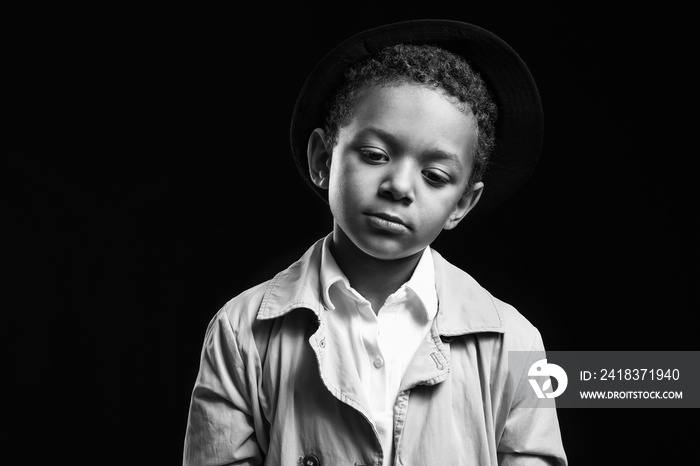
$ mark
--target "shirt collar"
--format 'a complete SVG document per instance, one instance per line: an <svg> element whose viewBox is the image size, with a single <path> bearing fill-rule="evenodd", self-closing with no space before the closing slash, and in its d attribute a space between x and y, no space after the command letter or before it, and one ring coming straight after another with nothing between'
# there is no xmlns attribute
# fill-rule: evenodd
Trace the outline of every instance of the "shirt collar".
<svg viewBox="0 0 700 466"><path fill-rule="evenodd" d="M435 283L435 272L432 254L429 247L426 247L410 279L398 290L387 299L390 300L404 290L411 290L423 305L427 319L432 320L437 313L438 301ZM347 290L351 289L348 279L337 264L330 250L330 244L332 240L332 234L328 234L323 242L321 257L320 280L323 302L328 309L335 309L328 292L334 284L341 282Z"/></svg>
<svg viewBox="0 0 700 466"><path fill-rule="evenodd" d="M349 281L340 269L330 251L330 244L332 240L332 233L325 237L323 241L321 253L320 282L322 293L323 303L326 308L333 310L335 307L332 302L329 295L329 291L332 286L340 281L348 289L350 289Z"/></svg>
<svg viewBox="0 0 700 466"><path fill-rule="evenodd" d="M435 249L431 250L434 267L439 311L435 320L440 335L451 336L481 332L506 332L506 326L501 318L501 313L495 299L470 276L444 259ZM257 319L263 320L277 318L295 309L307 308L320 317L322 312L323 300L320 278L320 270L323 239L319 239L300 259L278 274L271 280L261 285L265 290L259 308ZM244 294L249 298L254 295Z"/></svg>

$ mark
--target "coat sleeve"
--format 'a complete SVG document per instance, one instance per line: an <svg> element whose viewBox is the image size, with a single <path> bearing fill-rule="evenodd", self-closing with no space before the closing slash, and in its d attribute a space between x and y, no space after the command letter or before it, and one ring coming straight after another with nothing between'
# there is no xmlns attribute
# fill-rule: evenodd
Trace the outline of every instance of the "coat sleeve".
<svg viewBox="0 0 700 466"><path fill-rule="evenodd" d="M520 361L511 360L509 370L510 385L514 388L514 394L507 417L503 434L498 445L498 465L503 466L567 466L567 460L563 446L554 399L550 398L539 400L530 384L527 372L533 363L546 357L540 334L535 330L535 339L529 351L519 351L514 355L520 357Z"/></svg>
<svg viewBox="0 0 700 466"><path fill-rule="evenodd" d="M256 434L256 425L260 426L261 416L257 401L257 375L246 347L255 347L244 343L253 337L247 332L234 330L226 312L223 308L212 320L207 329L201 355L199 372L192 393L184 445L183 462L184 466L230 465L262 465L265 458Z"/></svg>

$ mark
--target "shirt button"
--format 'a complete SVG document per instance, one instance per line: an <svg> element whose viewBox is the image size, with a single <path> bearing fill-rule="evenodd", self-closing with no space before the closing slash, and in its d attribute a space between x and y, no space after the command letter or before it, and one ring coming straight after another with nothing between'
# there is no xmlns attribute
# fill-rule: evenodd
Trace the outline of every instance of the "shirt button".
<svg viewBox="0 0 700 466"><path fill-rule="evenodd" d="M373 365L374 363L375 368L379 369L380 368L384 365L384 361L382 357L381 356L377 356L374 360Z"/></svg>
<svg viewBox="0 0 700 466"><path fill-rule="evenodd" d="M321 465L320 461L316 455L310 454L311 455L307 455L302 458L302 463L300 463L304 466L319 466Z"/></svg>

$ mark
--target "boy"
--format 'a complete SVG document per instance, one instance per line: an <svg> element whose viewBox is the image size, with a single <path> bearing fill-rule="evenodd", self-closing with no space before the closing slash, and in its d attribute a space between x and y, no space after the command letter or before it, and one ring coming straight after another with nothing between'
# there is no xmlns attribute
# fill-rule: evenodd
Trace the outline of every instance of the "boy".
<svg viewBox="0 0 700 466"><path fill-rule="evenodd" d="M478 203L492 204L502 199L529 174L538 156L541 132L541 111L536 87L520 58L498 38L480 28L460 22L427 20L393 24L361 33L338 46L312 72L300 94L293 117L291 135L293 154L304 178L329 204L334 219L333 232L313 245L301 259L271 280L240 294L219 311L207 329L198 378L193 391L185 443L185 465L233 464L302 465L367 465L566 464L555 409L523 407L532 390L523 371L508 367L509 351L530 352L537 361L544 350L538 331L512 307L493 297L464 272L451 265L429 246L442 230L455 228Z"/></svg>

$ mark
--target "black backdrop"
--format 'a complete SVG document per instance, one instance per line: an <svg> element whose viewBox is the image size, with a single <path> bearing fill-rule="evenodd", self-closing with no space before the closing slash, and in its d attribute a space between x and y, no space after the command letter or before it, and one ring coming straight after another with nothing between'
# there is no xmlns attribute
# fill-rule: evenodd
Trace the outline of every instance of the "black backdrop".
<svg viewBox="0 0 700 466"><path fill-rule="evenodd" d="M354 32L389 21L438 16L472 22L499 34L523 56L539 85L546 118L545 148L537 171L516 198L487 218L467 222L438 239L434 247L500 298L513 304L540 329L549 350L697 350L692 317L698 310L697 192L693 186L697 103L690 12L677 8L621 10L563 6L408 6L397 3L371 7L363 4L280 8L263 4L242 9L27 11L4 18L1 109L5 258L5 421L15 436L1 455L19 454L28 463L67 459L70 463L179 464L189 399L206 324L220 306L242 290L272 276L332 228L328 209L299 179L288 149L288 124L296 94L311 67L332 46ZM665 464L694 457L695 410L653 409L561 409L558 415L571 464Z"/></svg>

